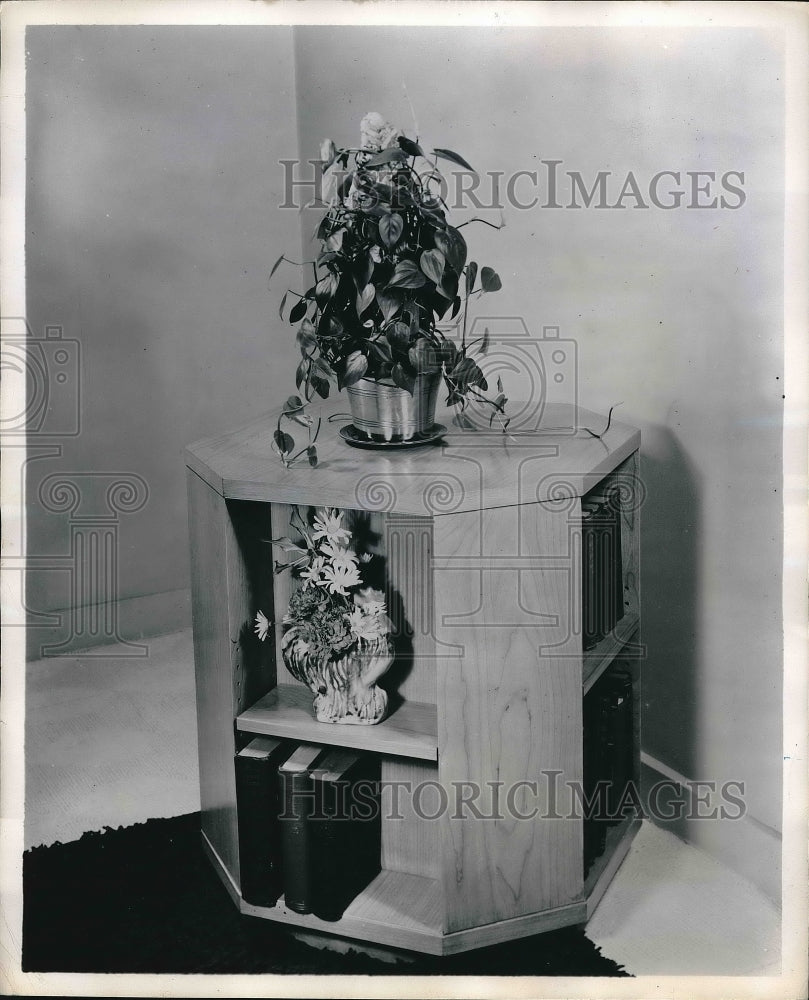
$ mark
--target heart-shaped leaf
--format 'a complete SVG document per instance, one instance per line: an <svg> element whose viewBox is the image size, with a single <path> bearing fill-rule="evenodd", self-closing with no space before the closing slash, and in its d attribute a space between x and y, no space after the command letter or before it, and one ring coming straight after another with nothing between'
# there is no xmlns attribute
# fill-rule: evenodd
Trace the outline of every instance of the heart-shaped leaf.
<svg viewBox="0 0 809 1000"><path fill-rule="evenodd" d="M343 226L332 233L324 242L324 246L326 250L335 252L341 249L346 230Z"/></svg>
<svg viewBox="0 0 809 1000"><path fill-rule="evenodd" d="M296 383L296 388L300 389L301 385L305 382L308 374L310 363L309 358L304 358L299 364L296 371L296 375L295 379Z"/></svg>
<svg viewBox="0 0 809 1000"><path fill-rule="evenodd" d="M294 450L294 439L288 434L278 429L274 432L273 439L279 451L284 455L289 454ZM279 545L280 543L285 540L279 540Z"/></svg>
<svg viewBox="0 0 809 1000"><path fill-rule="evenodd" d="M435 246L441 250L450 266L460 275L466 262L467 252L466 242L462 234L455 227L449 226L445 230L435 232L434 237Z"/></svg>
<svg viewBox="0 0 809 1000"><path fill-rule="evenodd" d="M436 285L440 285L443 277L446 263L446 258L440 249L426 250L420 258L420 265L421 269Z"/></svg>
<svg viewBox="0 0 809 1000"><path fill-rule="evenodd" d="M374 262L370 255L362 253L356 260L353 265L353 273L354 281L358 291L361 291L368 283L372 275L374 268Z"/></svg>
<svg viewBox="0 0 809 1000"><path fill-rule="evenodd" d="M397 141L406 154L412 156L425 156L420 146L415 142L404 136L399 136Z"/></svg>
<svg viewBox="0 0 809 1000"><path fill-rule="evenodd" d="M406 154L401 148L397 146L382 151L376 154L363 164L365 169L372 169L380 167L397 160L402 161L406 158Z"/></svg>
<svg viewBox="0 0 809 1000"><path fill-rule="evenodd" d="M301 298L292 308L289 315L289 322L293 324L297 322L304 317L308 307L308 302L305 298Z"/></svg>
<svg viewBox="0 0 809 1000"><path fill-rule="evenodd" d="M395 316L401 305L401 300L397 295L377 287L376 292L377 303L386 323L394 316Z"/></svg>
<svg viewBox="0 0 809 1000"><path fill-rule="evenodd" d="M466 294L468 295L473 291L478 271L478 266L476 262L470 261L466 268Z"/></svg>
<svg viewBox="0 0 809 1000"><path fill-rule="evenodd" d="M426 278L424 274L414 262L410 260L402 260L397 264L392 277L388 284L388 289L393 288L417 288L423 286L426 282Z"/></svg>
<svg viewBox="0 0 809 1000"><path fill-rule="evenodd" d="M436 155L455 163L473 172L477 172L474 169L463 157L449 149L445 149L435 148L433 151Z"/></svg>
<svg viewBox="0 0 809 1000"><path fill-rule="evenodd" d="M374 302L376 290L374 284L370 283L364 287L362 291L358 293L356 300L356 309L358 317L361 317L364 312Z"/></svg>
<svg viewBox="0 0 809 1000"><path fill-rule="evenodd" d="M375 340L370 342L370 348L382 365L388 365L392 364L393 360L390 344L385 336L381 336Z"/></svg>
<svg viewBox="0 0 809 1000"><path fill-rule="evenodd" d="M415 387L415 378L399 363L395 363L391 372L391 377L395 385L407 391L412 395Z"/></svg>
<svg viewBox="0 0 809 1000"><path fill-rule="evenodd" d="M387 215L383 215L379 221L379 229L380 237L385 245L389 248L393 247L398 241L404 229L404 224L401 216L396 213L392 213Z"/></svg>
<svg viewBox="0 0 809 1000"><path fill-rule="evenodd" d="M420 338L408 353L410 363L418 374L434 372L440 369L440 358L436 347L424 338Z"/></svg>
<svg viewBox="0 0 809 1000"><path fill-rule="evenodd" d="M290 396L286 401L283 409L287 412L301 410L304 404L298 396Z"/></svg>
<svg viewBox="0 0 809 1000"><path fill-rule="evenodd" d="M462 302L460 296L456 295L452 302L452 306L451 319L454 319L458 314L460 310Z"/></svg>
<svg viewBox="0 0 809 1000"><path fill-rule="evenodd" d="M352 385L361 379L367 370L368 366L367 358L359 351L355 351L350 354L346 360L346 367L342 382L343 386L348 386Z"/></svg>
<svg viewBox="0 0 809 1000"><path fill-rule="evenodd" d="M411 338L411 329L409 325L401 321L397 321L390 326L387 330L387 338L391 345L394 349L403 353L409 349Z"/></svg>
<svg viewBox="0 0 809 1000"><path fill-rule="evenodd" d="M321 309L330 301L333 296L338 284L338 279L333 273L329 272L322 278L317 283L315 287L315 297L318 305Z"/></svg>
<svg viewBox="0 0 809 1000"><path fill-rule="evenodd" d="M308 354L317 344L317 339L314 325L309 319L304 319L297 333L296 338L299 347L303 354Z"/></svg>
<svg viewBox="0 0 809 1000"><path fill-rule="evenodd" d="M502 283L498 274L491 267L483 267L481 270L481 285L484 292L494 292L502 288Z"/></svg>
<svg viewBox="0 0 809 1000"><path fill-rule="evenodd" d="M315 467L318 463L318 459L317 450L315 445L310 445L307 449L307 456L308 462L311 467Z"/></svg>

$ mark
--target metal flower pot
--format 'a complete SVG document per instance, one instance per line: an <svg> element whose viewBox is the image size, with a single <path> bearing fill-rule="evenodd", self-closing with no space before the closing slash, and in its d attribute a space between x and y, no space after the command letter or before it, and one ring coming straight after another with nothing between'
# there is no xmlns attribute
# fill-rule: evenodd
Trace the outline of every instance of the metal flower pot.
<svg viewBox="0 0 809 1000"><path fill-rule="evenodd" d="M435 424L435 412L441 377L440 372L416 376L413 395L388 381L378 381L363 379L346 388L355 429L372 440L383 442L407 441L429 432Z"/></svg>

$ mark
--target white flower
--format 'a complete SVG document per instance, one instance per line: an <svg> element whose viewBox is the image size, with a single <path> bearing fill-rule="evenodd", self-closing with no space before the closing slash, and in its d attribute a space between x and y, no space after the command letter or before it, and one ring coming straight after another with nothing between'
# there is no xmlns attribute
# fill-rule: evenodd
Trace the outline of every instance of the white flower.
<svg viewBox="0 0 809 1000"><path fill-rule="evenodd" d="M385 596L382 591L371 587L365 587L354 595L354 604L361 607L363 606L380 604L384 611L385 605Z"/></svg>
<svg viewBox="0 0 809 1000"><path fill-rule="evenodd" d="M271 627L271 623L265 615L259 610L256 616L255 633L261 641L265 640Z"/></svg>
<svg viewBox="0 0 809 1000"><path fill-rule="evenodd" d="M367 614L363 609L358 607L347 616L352 633L362 640L370 642L383 638L387 631L384 619L380 619L376 616Z"/></svg>
<svg viewBox="0 0 809 1000"><path fill-rule="evenodd" d="M347 589L362 583L356 564L352 562L346 563L331 563L324 568L324 578L329 590L333 593L343 596L347 596Z"/></svg>
<svg viewBox="0 0 809 1000"><path fill-rule="evenodd" d="M321 556L316 556L312 561L309 567L301 571L301 577L304 581L304 591L311 586L321 584L323 570L325 566L325 559Z"/></svg>
<svg viewBox="0 0 809 1000"><path fill-rule="evenodd" d="M364 564L370 562L373 557L371 553L361 553L359 556L359 561Z"/></svg>
<svg viewBox="0 0 809 1000"><path fill-rule="evenodd" d="M350 532L342 526L343 512L333 508L325 508L322 513L315 514L313 539L326 538L328 542L336 544L342 541L348 542L351 537Z"/></svg>
<svg viewBox="0 0 809 1000"><path fill-rule="evenodd" d="M370 112L365 115L360 124L361 138L361 148L371 152L378 152L396 144L400 131L388 122L377 112Z"/></svg>
<svg viewBox="0 0 809 1000"><path fill-rule="evenodd" d="M358 558L356 554L353 550L327 542L321 546L321 551L328 561L335 566L339 565L347 567L351 565L356 565Z"/></svg>

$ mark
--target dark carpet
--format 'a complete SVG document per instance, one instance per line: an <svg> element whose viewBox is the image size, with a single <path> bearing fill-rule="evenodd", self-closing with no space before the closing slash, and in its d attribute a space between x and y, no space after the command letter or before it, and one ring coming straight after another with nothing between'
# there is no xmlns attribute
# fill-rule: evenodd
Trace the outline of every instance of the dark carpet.
<svg viewBox="0 0 809 1000"><path fill-rule="evenodd" d="M202 852L198 813L170 819L152 820L131 827L86 834L78 841L29 850L23 858L24 908L22 970L30 972L163 973L237 974L241 973L422 975L625 976L623 969L602 955L580 928L568 928L447 958L419 957L416 962L391 964L354 951L343 954L313 948L294 940L274 923L241 916Z"/></svg>

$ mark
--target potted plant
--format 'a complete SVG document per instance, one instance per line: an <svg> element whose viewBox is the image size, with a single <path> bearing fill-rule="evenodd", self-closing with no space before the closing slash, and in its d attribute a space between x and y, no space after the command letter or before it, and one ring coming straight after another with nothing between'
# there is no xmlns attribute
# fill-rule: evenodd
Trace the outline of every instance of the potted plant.
<svg viewBox="0 0 809 1000"><path fill-rule="evenodd" d="M487 380L473 356L474 348L485 351L486 343L468 344L466 336L469 300L501 288L501 280L493 269L468 260L463 225L452 226L441 192L445 183L437 165L440 158L466 169L473 169L459 154L438 147L429 154L374 112L362 119L360 148L338 148L328 139L321 146L325 212L316 230L321 250L313 262L313 284L301 294L288 289L281 302L281 316L290 296L297 297L287 316L297 328L297 342L302 353L295 380L308 402L314 394L326 399L333 388L347 390L355 429L374 441L409 441L432 429L440 381L447 388L447 404L463 408L471 400L487 403L505 426L502 385L494 399L487 397ZM292 440L276 434L276 444L283 457L290 455ZM271 276L284 260L294 263L283 254L273 266ZM454 337L441 324L452 324ZM296 399L291 396L290 405L294 415Z"/></svg>
<svg viewBox="0 0 809 1000"><path fill-rule="evenodd" d="M297 541L285 536L271 541L290 555L289 563L276 562L275 573L291 570L297 582L283 620L284 632L281 644L283 659L292 676L309 686L315 696L313 705L318 722L370 725L383 720L387 707L387 693L375 683L393 663L392 624L387 614L384 593L363 585L362 568L372 557L367 553L359 554L351 544L353 534L343 523L343 511L335 508L317 508L309 525L297 507L293 507L292 522L300 537ZM272 625L262 611L257 612L255 630L260 640L266 640Z"/></svg>

